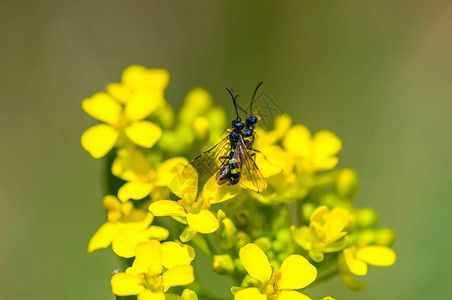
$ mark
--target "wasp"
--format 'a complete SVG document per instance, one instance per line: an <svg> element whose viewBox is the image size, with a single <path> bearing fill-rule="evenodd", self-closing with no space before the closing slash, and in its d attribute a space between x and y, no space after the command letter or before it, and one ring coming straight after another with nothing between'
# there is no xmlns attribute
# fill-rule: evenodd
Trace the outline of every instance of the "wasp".
<svg viewBox="0 0 452 300"><path fill-rule="evenodd" d="M254 128L249 127L257 122L257 116L255 123L253 118L248 117L249 121L246 125L241 119L238 112L236 100L239 95L235 96L230 89L226 88L233 102L236 114L236 119L231 121L231 128L228 129L229 134L214 146L196 157L183 169L183 177L190 178L195 171L201 176L209 177L216 175L216 182L220 185L227 183L233 185L240 183L241 186L248 188L253 188L259 192L265 190L267 184L256 164L249 152L249 147L251 147L254 136ZM243 132L247 127L252 132Z"/></svg>
<svg viewBox="0 0 452 300"><path fill-rule="evenodd" d="M259 118L260 117L256 114L259 109L259 108L254 111L253 110L253 104L255 96L259 88L263 83L262 80L257 86L255 89L251 99L249 110L249 114L245 121L245 125L244 129L242 133L242 137L245 143L245 145L248 150L249 151L253 150L252 147L255 137L255 130L258 124Z"/></svg>

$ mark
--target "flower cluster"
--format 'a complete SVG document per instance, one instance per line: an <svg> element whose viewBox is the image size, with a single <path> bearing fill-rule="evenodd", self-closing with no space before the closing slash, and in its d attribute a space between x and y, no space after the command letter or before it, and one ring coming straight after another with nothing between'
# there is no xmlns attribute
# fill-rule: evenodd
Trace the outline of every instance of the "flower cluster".
<svg viewBox="0 0 452 300"><path fill-rule="evenodd" d="M88 251L109 247L119 256L125 265L124 271L115 273L111 280L112 291L118 298L136 295L138 299L217 299L219 291L210 291L200 284L196 268L195 252L202 251L211 259L214 272L233 279L231 294L236 299L310 299L301 289L318 285L338 275L349 289L360 290L365 285L354 277L366 275L368 266L389 266L395 263L396 257L391 247L396 235L391 229L377 228L378 216L374 210L352 206L359 187L358 175L349 168L337 168L338 154L342 147L342 141L330 131L322 130L313 134L303 125L293 124L290 115L284 114L276 116L272 130L256 127L254 144L248 151L265 179L268 188L258 193L253 188L242 185L218 184L214 176L207 179L196 173L188 178L182 174L190 160L223 137L228 127L228 119L225 110L214 103L211 95L201 87L190 90L179 112L175 112L165 98L165 90L170 79L167 70L146 68L134 65L124 71L120 82L108 85L105 91L83 100L82 109L100 122L84 132L81 139L82 147L95 158L102 158L106 161L104 206L107 220L97 231L88 243Z"/></svg>

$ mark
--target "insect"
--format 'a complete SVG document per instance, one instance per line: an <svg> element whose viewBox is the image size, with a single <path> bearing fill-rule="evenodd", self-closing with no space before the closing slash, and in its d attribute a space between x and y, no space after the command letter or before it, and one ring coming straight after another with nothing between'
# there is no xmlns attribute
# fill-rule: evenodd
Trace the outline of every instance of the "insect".
<svg viewBox="0 0 452 300"><path fill-rule="evenodd" d="M267 186L266 182L253 159L251 157L247 145L242 136L244 135L250 138L254 135L249 136L243 132L246 124L241 121L237 108L236 100L238 96L234 96L231 90L226 89L232 99L236 113L236 119L231 122L231 129L228 129L229 134L214 146L196 157L185 167L182 173L184 177L189 178L196 172L209 178L215 174L216 180L219 185L227 183L234 185L240 183L241 186L254 189L259 192L264 190ZM247 139L248 142L252 140ZM248 143L249 146L252 144Z"/></svg>
<svg viewBox="0 0 452 300"><path fill-rule="evenodd" d="M255 138L255 129L259 120L259 118L256 112L260 109L259 108L254 111L252 109L254 99L257 92L259 88L263 83L262 80L257 86L254 91L250 104L249 111L249 116L246 118L245 123L245 127L242 133L242 137L245 143L246 148L250 151L252 150L252 146Z"/></svg>

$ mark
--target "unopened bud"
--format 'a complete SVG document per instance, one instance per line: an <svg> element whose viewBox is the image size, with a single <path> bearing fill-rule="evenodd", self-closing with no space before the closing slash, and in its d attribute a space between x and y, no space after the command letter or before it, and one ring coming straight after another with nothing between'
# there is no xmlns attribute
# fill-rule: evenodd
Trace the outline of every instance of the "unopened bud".
<svg viewBox="0 0 452 300"><path fill-rule="evenodd" d="M181 300L198 300L198 296L197 296L196 292L189 289L185 289L182 293L181 296Z"/></svg>
<svg viewBox="0 0 452 300"><path fill-rule="evenodd" d="M395 241L396 237L396 233L393 230L385 228L381 228L376 230L376 244L390 247L391 246L392 246Z"/></svg>
<svg viewBox="0 0 452 300"><path fill-rule="evenodd" d="M261 237L257 239L253 242L253 243L260 247L264 252L266 252L271 249L271 241L266 237Z"/></svg>
<svg viewBox="0 0 452 300"><path fill-rule="evenodd" d="M191 240L195 236L197 232L189 227L186 227L182 233L181 234L179 238L180 238L181 242L185 243Z"/></svg>
<svg viewBox="0 0 452 300"><path fill-rule="evenodd" d="M359 188L359 178L355 171L351 169L345 168L340 170L336 183L334 187L334 191L341 197L346 198L350 200L354 198Z"/></svg>
<svg viewBox="0 0 452 300"><path fill-rule="evenodd" d="M217 273L221 275L226 275L233 274L235 269L234 263L230 255L225 254L223 255L215 255L213 259L213 270Z"/></svg>
<svg viewBox="0 0 452 300"><path fill-rule="evenodd" d="M373 210L366 208L360 210L357 214L356 224L358 228L374 228L377 224L379 220L378 213Z"/></svg>
<svg viewBox="0 0 452 300"><path fill-rule="evenodd" d="M216 234L216 242L218 246L222 249L228 249L232 248L236 240L237 229L231 219L227 218L225 218L220 222L220 226L219 229Z"/></svg>
<svg viewBox="0 0 452 300"><path fill-rule="evenodd" d="M236 252L238 253L240 249L246 245L251 242L251 238L244 232L241 231L236 234L235 247Z"/></svg>
<svg viewBox="0 0 452 300"><path fill-rule="evenodd" d="M370 245L375 243L376 239L376 233L374 229L366 229L359 232L356 238L356 242L358 245L363 244Z"/></svg>

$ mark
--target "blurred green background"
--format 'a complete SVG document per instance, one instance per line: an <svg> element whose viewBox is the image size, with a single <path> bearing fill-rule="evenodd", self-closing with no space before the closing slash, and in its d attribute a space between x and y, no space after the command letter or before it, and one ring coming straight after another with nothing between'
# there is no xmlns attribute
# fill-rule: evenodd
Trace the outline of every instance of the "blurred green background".
<svg viewBox="0 0 452 300"><path fill-rule="evenodd" d="M362 207L370 207L380 212L380 226L393 228L399 234L394 248L399 256L395 266L388 268L372 268L364 279L368 286L361 294L348 291L338 279L305 293L316 299L329 295L339 299L436 299L452 293L450 264L451 230L451 177L452 21L452 2L447 0L377 1L260 1L105 1L0 1L0 128L2 144L0 155L1 176L0 221L0 299L113 299L109 285L110 272L121 265L109 249L87 255L87 241L105 219L101 204L101 162L90 157L80 146L79 138L82 132L96 122L81 110L81 100L119 79L123 68L132 64L166 68L172 73L166 99L177 108L193 86L204 86L232 112L224 87L231 86L243 96L250 95L257 82L264 80L264 88L296 122L305 124L313 131L326 128L335 132L344 143L339 167L353 167L360 175L362 185L355 205Z"/></svg>

